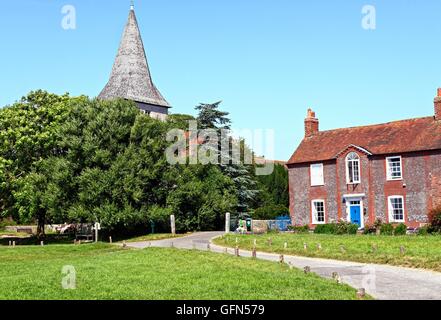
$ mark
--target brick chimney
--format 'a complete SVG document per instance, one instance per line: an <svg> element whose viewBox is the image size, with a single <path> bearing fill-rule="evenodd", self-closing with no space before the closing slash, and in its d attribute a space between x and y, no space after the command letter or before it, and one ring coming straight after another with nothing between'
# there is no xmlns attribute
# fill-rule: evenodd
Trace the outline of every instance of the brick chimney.
<svg viewBox="0 0 441 320"><path fill-rule="evenodd" d="M313 109L308 109L307 116L305 120L305 137L310 137L319 132L319 121L316 117L315 111L314 113L312 110ZM440 111L440 115L441 117L441 113Z"/></svg>
<svg viewBox="0 0 441 320"><path fill-rule="evenodd" d="M438 88L437 97L435 97L434 102L435 116L435 120L441 120L441 88Z"/></svg>

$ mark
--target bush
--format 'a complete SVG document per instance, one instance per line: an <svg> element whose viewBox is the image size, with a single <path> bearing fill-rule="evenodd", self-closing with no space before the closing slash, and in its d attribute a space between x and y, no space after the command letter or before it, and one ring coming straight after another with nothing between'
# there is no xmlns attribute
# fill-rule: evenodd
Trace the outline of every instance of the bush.
<svg viewBox="0 0 441 320"><path fill-rule="evenodd" d="M386 224L382 224L380 228L381 235L393 235L394 231L394 228L392 224L388 223Z"/></svg>
<svg viewBox="0 0 441 320"><path fill-rule="evenodd" d="M418 236L424 236L428 235L429 232L428 231L429 227L427 226L422 227L418 228L417 233Z"/></svg>
<svg viewBox="0 0 441 320"><path fill-rule="evenodd" d="M403 223L400 224L396 227L394 231L394 235L398 236L401 235L406 235L407 233L407 226Z"/></svg>
<svg viewBox="0 0 441 320"><path fill-rule="evenodd" d="M354 235L356 235L359 229L359 226L355 224L349 224L347 230L347 234Z"/></svg>
<svg viewBox="0 0 441 320"><path fill-rule="evenodd" d="M288 230L292 231L296 233L308 233L309 231L309 225L305 225L301 226L300 225L296 225L294 226L288 226Z"/></svg>
<svg viewBox="0 0 441 320"><path fill-rule="evenodd" d="M439 207L438 207L429 212L428 218L429 220L429 225L428 232L431 233L437 233L441 232L441 206Z"/></svg>
<svg viewBox="0 0 441 320"><path fill-rule="evenodd" d="M336 234L340 235L349 234L357 234L357 232L359 228L359 226L355 224L352 224L348 222L342 220L338 222L336 226Z"/></svg>
<svg viewBox="0 0 441 320"><path fill-rule="evenodd" d="M285 216L285 215L289 216L289 210L287 207L279 205L269 205L256 209L255 211L252 215L252 218L256 220L273 220L280 216Z"/></svg>
<svg viewBox="0 0 441 320"><path fill-rule="evenodd" d="M325 224L321 225L317 225L314 231L314 233L319 234L334 234L338 235L351 234L357 234L359 227L358 225L349 223L349 222L344 221L340 221L337 223Z"/></svg>
<svg viewBox="0 0 441 320"><path fill-rule="evenodd" d="M7 226L14 226L16 225L15 221L7 219L1 220L0 218L0 230L4 230Z"/></svg>
<svg viewBox="0 0 441 320"><path fill-rule="evenodd" d="M334 222L333 224L325 224L317 225L315 229L314 228L314 233L319 234L336 234L336 230L337 226Z"/></svg>
<svg viewBox="0 0 441 320"><path fill-rule="evenodd" d="M366 235L372 234L376 234L377 227L376 229L375 225L367 224L364 229L363 233Z"/></svg>

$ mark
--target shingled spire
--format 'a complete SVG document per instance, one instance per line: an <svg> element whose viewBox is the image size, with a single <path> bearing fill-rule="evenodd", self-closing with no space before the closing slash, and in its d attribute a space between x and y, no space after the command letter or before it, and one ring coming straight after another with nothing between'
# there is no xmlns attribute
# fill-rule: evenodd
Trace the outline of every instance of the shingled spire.
<svg viewBox="0 0 441 320"><path fill-rule="evenodd" d="M115 60L110 78L107 84L99 96L100 99L107 100L118 98L122 98L135 101L140 109L154 117L163 118L168 114L169 103L164 98L154 84L152 80L143 43L137 21L133 4L132 2L127 23L123 34L118 52Z"/></svg>

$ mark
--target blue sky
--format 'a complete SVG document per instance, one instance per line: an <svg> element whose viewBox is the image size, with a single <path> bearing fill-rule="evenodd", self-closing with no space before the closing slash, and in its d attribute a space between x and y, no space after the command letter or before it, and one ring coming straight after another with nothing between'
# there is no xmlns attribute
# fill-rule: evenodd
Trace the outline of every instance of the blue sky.
<svg viewBox="0 0 441 320"><path fill-rule="evenodd" d="M174 106L173 113L194 113L194 106L201 102L223 101L223 108L231 113L235 128L275 129L275 158L287 160L304 136L303 121L309 106L317 112L322 130L350 126L364 125L433 114L433 98L441 84L441 25L440 21L441 0L363 0L135 0L135 6L154 81L167 100ZM57 93L96 96L107 82L130 6L130 0L16 0L0 2L0 106L11 104L31 90L40 88ZM76 30L64 30L61 26L63 15L60 11L65 4L76 7L77 25ZM367 31L361 27L363 5L374 5L376 9L376 29Z"/></svg>

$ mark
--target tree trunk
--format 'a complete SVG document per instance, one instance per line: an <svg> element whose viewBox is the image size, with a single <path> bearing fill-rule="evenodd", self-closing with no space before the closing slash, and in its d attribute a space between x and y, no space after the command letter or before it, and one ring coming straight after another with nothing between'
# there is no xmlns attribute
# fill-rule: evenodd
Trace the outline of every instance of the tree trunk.
<svg viewBox="0 0 441 320"><path fill-rule="evenodd" d="M44 239L45 237L45 219L44 215L43 215L38 218L37 227L37 239L40 240Z"/></svg>

